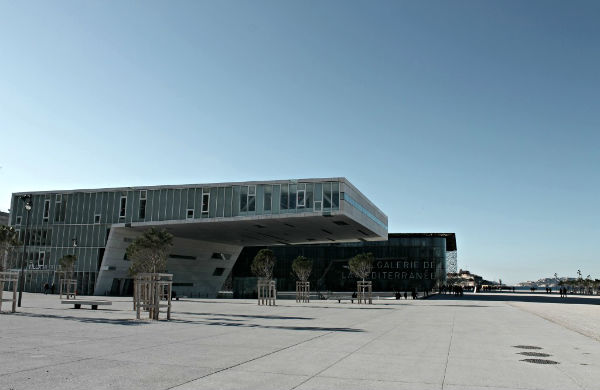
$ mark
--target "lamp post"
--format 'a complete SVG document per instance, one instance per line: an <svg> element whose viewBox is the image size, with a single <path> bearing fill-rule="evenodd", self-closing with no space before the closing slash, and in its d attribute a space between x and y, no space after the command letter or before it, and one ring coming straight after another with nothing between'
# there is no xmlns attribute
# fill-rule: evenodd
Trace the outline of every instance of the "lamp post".
<svg viewBox="0 0 600 390"><path fill-rule="evenodd" d="M78 242L77 238L73 238L72 241L73 252L73 256L76 256L76 250L78 246ZM73 268L72 266L71 271L70 279L73 279L74 275L74 266Z"/></svg>
<svg viewBox="0 0 600 390"><path fill-rule="evenodd" d="M18 307L21 307L22 297L24 285L24 272L26 257L26 252L28 236L28 229L30 217L30 212L32 208L32 195L23 195L18 197L24 202L26 213L26 223L23 241L23 254L21 263L21 267L19 279L19 288L18 303Z"/></svg>

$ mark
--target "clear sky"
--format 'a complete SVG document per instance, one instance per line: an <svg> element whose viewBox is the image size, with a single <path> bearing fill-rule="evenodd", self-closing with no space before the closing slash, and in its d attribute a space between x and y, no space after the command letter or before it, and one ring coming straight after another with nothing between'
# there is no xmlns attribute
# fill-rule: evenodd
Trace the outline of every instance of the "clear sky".
<svg viewBox="0 0 600 390"><path fill-rule="evenodd" d="M210 1L0 1L0 210L9 209L11 193L17 191L341 176L347 177L389 216L389 232L456 232L459 266L489 278L512 282L552 275L575 276L577 269L600 279L600 2L594 1Z"/></svg>

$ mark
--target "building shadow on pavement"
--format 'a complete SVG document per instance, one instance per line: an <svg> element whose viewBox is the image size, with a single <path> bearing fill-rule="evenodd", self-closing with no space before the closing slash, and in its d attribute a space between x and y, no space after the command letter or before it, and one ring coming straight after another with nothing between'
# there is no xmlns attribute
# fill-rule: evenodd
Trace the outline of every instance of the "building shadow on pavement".
<svg viewBox="0 0 600 390"><path fill-rule="evenodd" d="M145 322L134 320L136 319L114 319L102 318L82 317L78 317L67 315L41 314L21 312L11 314L18 316L49 319L64 320L75 321L85 323L110 324L108 325L121 325L132 326L143 325ZM76 308L71 310L77 310Z"/></svg>

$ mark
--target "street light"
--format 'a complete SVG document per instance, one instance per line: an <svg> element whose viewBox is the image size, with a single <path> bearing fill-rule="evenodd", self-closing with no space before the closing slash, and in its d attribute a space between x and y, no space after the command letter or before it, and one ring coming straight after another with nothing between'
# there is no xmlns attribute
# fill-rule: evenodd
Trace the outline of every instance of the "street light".
<svg viewBox="0 0 600 390"><path fill-rule="evenodd" d="M30 217L30 212L32 208L32 196L28 194L19 196L19 199L23 201L26 212L26 223L24 235L23 240L23 254L21 264L21 270L19 278L19 288L18 303L18 307L21 307L22 296L23 292L24 284L24 272L26 257L26 252L28 236L28 229Z"/></svg>

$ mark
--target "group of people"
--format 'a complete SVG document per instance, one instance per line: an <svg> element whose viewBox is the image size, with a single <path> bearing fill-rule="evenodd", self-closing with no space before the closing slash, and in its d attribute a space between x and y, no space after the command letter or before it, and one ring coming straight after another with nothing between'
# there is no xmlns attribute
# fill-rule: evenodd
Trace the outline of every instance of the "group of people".
<svg viewBox="0 0 600 390"><path fill-rule="evenodd" d="M458 285L451 285L445 286L447 285L441 285L439 289L439 294L453 294L459 296L463 296L464 294L464 289L462 286Z"/></svg>
<svg viewBox="0 0 600 390"><path fill-rule="evenodd" d="M44 294L47 294L49 290L50 292L51 290L51 294L55 294L56 287L55 287L54 283L51 285L48 284L50 283L45 283L44 288Z"/></svg>
<svg viewBox="0 0 600 390"><path fill-rule="evenodd" d="M395 296L396 300L400 300L403 295L405 300L408 299L408 294L405 290L403 293L403 294L399 291L395 291ZM414 289L411 291L411 295L412 299L417 299L417 294L418 296L416 289Z"/></svg>
<svg viewBox="0 0 600 390"><path fill-rule="evenodd" d="M562 297L567 297L567 289L566 287L561 287L559 290L561 298Z"/></svg>

